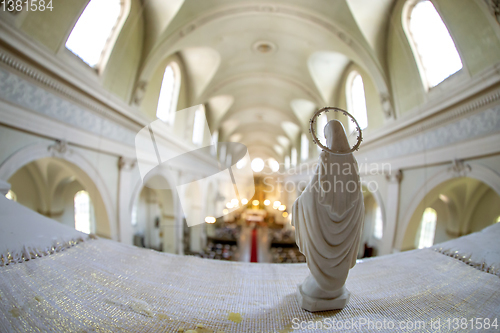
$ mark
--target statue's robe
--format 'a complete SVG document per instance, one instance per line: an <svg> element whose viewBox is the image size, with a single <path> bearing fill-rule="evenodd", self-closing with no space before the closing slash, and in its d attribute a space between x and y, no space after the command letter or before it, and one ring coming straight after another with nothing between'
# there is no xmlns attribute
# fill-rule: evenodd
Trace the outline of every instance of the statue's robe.
<svg viewBox="0 0 500 333"><path fill-rule="evenodd" d="M292 223L295 227L296 241L300 251L306 256L309 269L319 286L326 291L334 291L342 288L347 278L349 269L355 266L364 218L364 205L356 160L352 154L342 155L334 155L327 152L321 152L315 174L308 185L295 202L292 210ZM324 129L328 147L335 151L347 151L349 147L344 129L340 122L335 120L329 122Z"/></svg>

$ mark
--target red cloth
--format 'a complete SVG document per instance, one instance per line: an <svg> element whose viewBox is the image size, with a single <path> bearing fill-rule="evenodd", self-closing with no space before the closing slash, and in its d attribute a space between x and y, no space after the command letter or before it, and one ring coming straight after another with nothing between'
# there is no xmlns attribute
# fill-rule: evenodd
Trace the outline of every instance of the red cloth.
<svg viewBox="0 0 500 333"><path fill-rule="evenodd" d="M258 262L257 251L257 230L255 227L252 231L251 248L251 255L250 262Z"/></svg>

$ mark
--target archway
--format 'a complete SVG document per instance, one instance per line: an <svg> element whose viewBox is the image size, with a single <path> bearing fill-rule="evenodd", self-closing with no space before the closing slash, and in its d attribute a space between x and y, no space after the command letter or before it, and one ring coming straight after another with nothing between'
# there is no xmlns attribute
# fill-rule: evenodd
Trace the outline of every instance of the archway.
<svg viewBox="0 0 500 333"><path fill-rule="evenodd" d="M45 157L30 162L22 166L9 177L7 181L12 185L12 191L16 194L18 202L39 213L71 227L75 227L75 194L81 191L87 191L90 198L92 208L90 231L102 237L111 238L112 234L109 220L104 202L100 192L90 177L79 167L72 163L62 159L53 157Z"/></svg>
<svg viewBox="0 0 500 333"><path fill-rule="evenodd" d="M187 186L183 194L182 207L185 216L191 221L195 223L204 221L202 207L203 201L201 193L201 185L195 181L190 183ZM204 230L205 226L205 223L201 223L189 227L185 224L185 240L189 245L188 250L191 252L199 252L206 246L206 238Z"/></svg>
<svg viewBox="0 0 500 333"><path fill-rule="evenodd" d="M370 257L378 255L380 253L385 229L385 208L379 192L377 191L371 192L364 184L362 187L365 211L364 226L362 232L360 246L358 254L359 257Z"/></svg>
<svg viewBox="0 0 500 333"><path fill-rule="evenodd" d="M169 178L157 173L145 180L144 184L141 182L137 185L133 195L131 204L132 224L132 230L134 237L134 245L153 249L164 252L173 253L177 253L178 231L179 227L176 223L176 203L172 188L166 189L155 189L148 187L148 184L161 183L171 183Z"/></svg>
<svg viewBox="0 0 500 333"><path fill-rule="evenodd" d="M478 231L497 222L500 215L500 196L491 186L480 180L469 177L460 177L449 179L440 183L429 191L420 201L412 213L407 224L401 246L402 250L414 249L419 247L419 236L421 231L424 211L429 208L437 216L433 227L433 238L432 243L436 244Z"/></svg>

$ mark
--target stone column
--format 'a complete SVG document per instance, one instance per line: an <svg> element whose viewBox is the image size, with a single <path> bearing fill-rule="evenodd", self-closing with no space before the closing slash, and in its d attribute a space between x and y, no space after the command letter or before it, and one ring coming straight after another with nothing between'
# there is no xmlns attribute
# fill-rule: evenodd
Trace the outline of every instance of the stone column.
<svg viewBox="0 0 500 333"><path fill-rule="evenodd" d="M183 240L184 236L184 214L183 209L180 202L180 197L184 193L179 193L177 189L173 187L173 191L172 195L174 203L175 221L175 230L176 238L177 254L182 255L184 254L184 244ZM182 171L178 171L177 179L181 179L182 175Z"/></svg>
<svg viewBox="0 0 500 333"><path fill-rule="evenodd" d="M400 184L402 177L402 173L400 169L386 174L386 180L388 181L387 192L387 196L385 202L385 221L382 240L381 242L380 255L383 255L392 253L397 226L398 219L399 199Z"/></svg>
<svg viewBox="0 0 500 333"><path fill-rule="evenodd" d="M118 219L118 227L119 241L126 244L132 245L133 241L132 214L132 208L130 205L132 189L132 172L136 164L136 160L134 159L124 157L120 157L118 164L119 170L118 196L118 207L117 211Z"/></svg>

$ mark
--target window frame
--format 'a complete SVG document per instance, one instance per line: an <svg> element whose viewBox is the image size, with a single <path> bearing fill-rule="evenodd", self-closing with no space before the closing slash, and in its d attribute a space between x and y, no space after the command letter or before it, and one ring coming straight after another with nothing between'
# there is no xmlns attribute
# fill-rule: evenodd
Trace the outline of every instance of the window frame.
<svg viewBox="0 0 500 333"><path fill-rule="evenodd" d="M181 71L180 66L178 62L174 60L169 61L165 67L160 84L160 89L158 93L157 106L155 115L159 120L158 113L158 106L160 99L163 83L163 79L166 71L169 66L171 67L174 75L174 83L172 93L172 98L170 103L170 107L167 115L166 116L167 120L163 122L169 125L173 126L175 122L175 116L177 109L178 102L180 93L180 88L182 81Z"/></svg>
<svg viewBox="0 0 500 333"><path fill-rule="evenodd" d="M415 244L417 249L421 249L426 248L433 246L435 239L436 232L438 219L438 215L436 210L434 208L430 207L426 207L422 213L422 216L421 216L419 225ZM432 212L435 218L433 222L434 226L433 234L432 239L432 244L429 246L422 246L421 248L421 244L424 228L424 219L425 215L428 210Z"/></svg>
<svg viewBox="0 0 500 333"><path fill-rule="evenodd" d="M345 83L346 101L347 110L351 115L357 119L357 115L354 111L353 103L352 88L355 78L359 75L361 78L363 86L363 91L365 99L366 121L366 127L362 128L360 124L361 130L365 130L369 128L368 113L368 107L367 103L366 96L365 82L362 75L356 69L352 69L347 76ZM355 125L350 121L348 121L348 125L346 129L347 131L351 132L355 130Z"/></svg>
<svg viewBox="0 0 500 333"><path fill-rule="evenodd" d="M66 62L73 66L79 66L86 75L90 73L96 74L99 77L101 77L106 68L112 52L115 46L119 36L130 14L131 4L131 0L119 0L121 7L120 14L107 39L104 47L101 53L100 58L96 66L92 67L82 60L78 55L74 53L66 47L67 41L79 19L87 7L91 0L84 6L74 21L66 35L62 44L57 54Z"/></svg>
<svg viewBox="0 0 500 333"><path fill-rule="evenodd" d="M85 192L86 195L88 199L89 210L88 214L89 214L88 218L89 224L89 234L91 234L95 233L95 212L93 203L89 192L85 190L78 190L73 196L73 206L74 226L75 230L85 233L86 232L77 229L77 221L76 214L77 216L76 198L79 193L84 192Z"/></svg>
<svg viewBox="0 0 500 333"><path fill-rule="evenodd" d="M455 81L457 77L462 77L466 66L463 60L463 57L456 43L452 32L448 27L439 10L432 0L407 0L403 7L402 16L402 27L407 41L411 49L413 58L416 64L420 79L425 92L429 93L436 90L439 90L448 85L450 81ZM456 72L452 74L436 85L432 87L430 86L426 71L423 65L417 46L410 30L409 25L411 18L411 14L415 6L419 3L426 1L430 1L439 15L449 34L455 46L455 48L459 56L462 63L462 68Z"/></svg>

